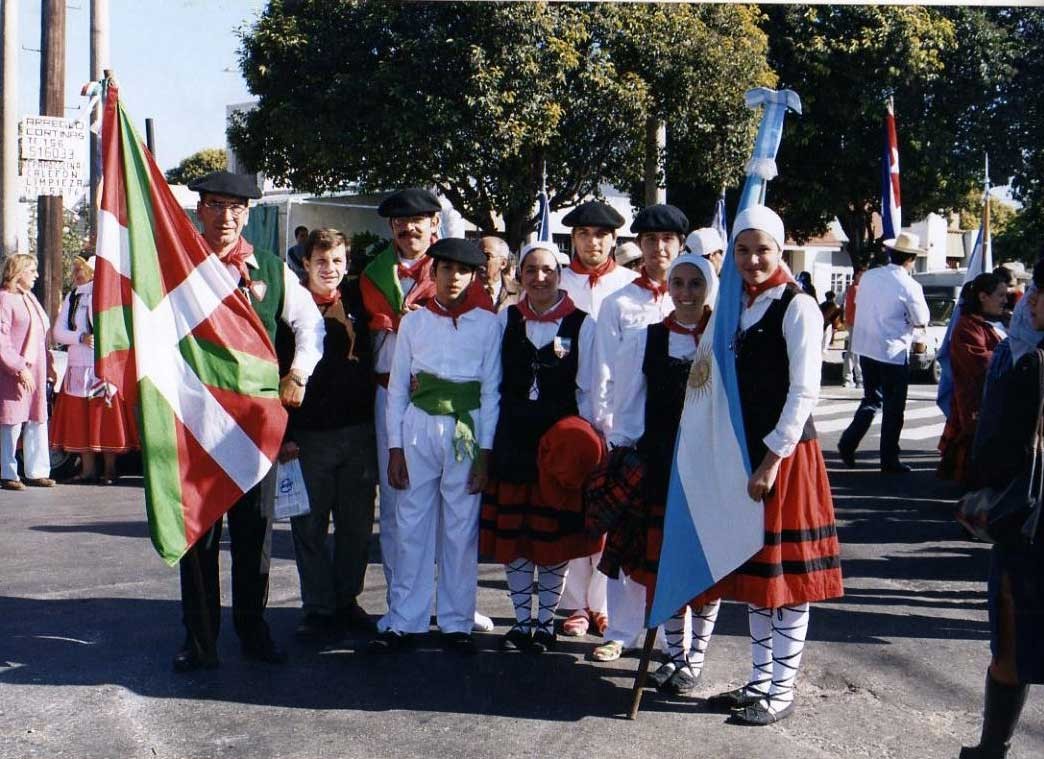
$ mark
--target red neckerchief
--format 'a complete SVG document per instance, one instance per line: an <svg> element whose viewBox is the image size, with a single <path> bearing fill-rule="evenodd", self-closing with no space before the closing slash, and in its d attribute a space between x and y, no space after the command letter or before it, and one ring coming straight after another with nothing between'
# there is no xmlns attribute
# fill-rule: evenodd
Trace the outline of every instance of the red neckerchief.
<svg viewBox="0 0 1044 759"><path fill-rule="evenodd" d="M576 306L571 299L568 294L564 294L562 298L554 306L543 313L536 313L529 302L528 297L524 297L518 302L517 306L521 314L526 321L539 322L548 322L557 321L567 316L576 310Z"/></svg>
<svg viewBox="0 0 1044 759"><path fill-rule="evenodd" d="M688 327L683 325L677 321L673 310L663 321L664 326L671 332L679 334L684 334L692 336L695 343L698 346L700 338L704 332L709 321L712 309L708 306L704 306L704 310L699 322L693 327Z"/></svg>
<svg viewBox="0 0 1044 759"><path fill-rule="evenodd" d="M600 278L614 271L617 265L615 259L609 257L605 262L594 269L592 269L583 264L578 257L574 256L570 263L569 268L573 271L579 274L586 274L588 277L588 285L592 289L597 285Z"/></svg>
<svg viewBox="0 0 1044 759"><path fill-rule="evenodd" d="M220 259L224 264L236 267L241 275L242 283L248 288L252 281L245 261L253 254L253 245L241 236L234 247Z"/></svg>
<svg viewBox="0 0 1044 759"><path fill-rule="evenodd" d="M424 279L431 264L431 258L427 256L421 256L420 260L412 260L409 264L403 263L401 259L396 267L397 276L400 281L405 278L412 279L417 284Z"/></svg>
<svg viewBox="0 0 1044 759"><path fill-rule="evenodd" d="M327 295L321 295L310 290L313 300L318 307L328 307L341 300L341 293L339 288L335 288L331 294Z"/></svg>
<svg viewBox="0 0 1044 759"><path fill-rule="evenodd" d="M486 302L490 300L488 295L482 287L477 288L469 285L462 300L458 305L448 308L439 303L434 295L427 301L426 306L429 310L438 315L451 318L456 329L458 318L469 311L476 309L490 310Z"/></svg>
<svg viewBox="0 0 1044 759"><path fill-rule="evenodd" d="M667 293L668 287L666 282L661 284L653 281L648 277L644 266L640 268L641 276L632 281L635 285L654 294L654 300L658 301L663 296Z"/></svg>
<svg viewBox="0 0 1044 759"><path fill-rule="evenodd" d="M768 290L791 281L791 279L784 268L781 266L765 281L756 285L751 285L744 282L744 290L748 297L747 305L749 307L760 294Z"/></svg>

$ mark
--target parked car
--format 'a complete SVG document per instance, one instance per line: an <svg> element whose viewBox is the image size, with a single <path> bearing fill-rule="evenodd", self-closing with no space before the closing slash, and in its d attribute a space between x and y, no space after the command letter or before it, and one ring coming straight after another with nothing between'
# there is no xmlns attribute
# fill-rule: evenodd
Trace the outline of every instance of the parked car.
<svg viewBox="0 0 1044 759"><path fill-rule="evenodd" d="M938 352L946 333L949 322L955 312L959 296L966 274L965 270L948 270L939 272L926 272L912 274L914 280L921 284L930 315L929 321L926 327L916 329L910 349L909 360L911 370L923 374L934 384L938 384L941 377L941 368L938 362Z"/></svg>

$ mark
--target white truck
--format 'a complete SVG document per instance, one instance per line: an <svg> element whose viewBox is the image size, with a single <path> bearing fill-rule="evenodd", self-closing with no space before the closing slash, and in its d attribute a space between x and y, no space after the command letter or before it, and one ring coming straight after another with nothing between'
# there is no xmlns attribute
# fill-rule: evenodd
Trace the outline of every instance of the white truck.
<svg viewBox="0 0 1044 759"><path fill-rule="evenodd" d="M930 314L929 324L925 327L916 329L910 350L909 361L911 371L926 375L931 382L937 384L942 373L937 358L938 351L945 335L949 321L956 311L957 303L966 275L966 270L946 270L941 271L914 273L913 277L922 287Z"/></svg>

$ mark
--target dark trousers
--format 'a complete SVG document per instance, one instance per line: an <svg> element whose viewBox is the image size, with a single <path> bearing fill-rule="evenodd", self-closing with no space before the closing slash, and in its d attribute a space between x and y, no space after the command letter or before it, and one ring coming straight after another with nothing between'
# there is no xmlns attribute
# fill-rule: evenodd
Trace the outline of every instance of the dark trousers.
<svg viewBox="0 0 1044 759"><path fill-rule="evenodd" d="M269 632L262 616L267 602L271 545L271 509L265 502L270 494L263 481L239 498L227 513L230 540L233 620L235 630L241 641L248 643L266 639ZM223 519L219 519L207 534L203 536L180 562L183 624L201 645L205 645L209 637L216 642L220 626L220 605L219 554ZM204 594L201 598L193 554L198 561Z"/></svg>
<svg viewBox="0 0 1044 759"><path fill-rule="evenodd" d="M375 511L377 472L376 440L373 423L330 430L295 430L295 437L300 449L300 461L309 499L310 513L290 519L304 611L327 615L352 606L363 588ZM331 518L335 524L331 551L328 535Z"/></svg>
<svg viewBox="0 0 1044 759"><path fill-rule="evenodd" d="M909 364L890 364L864 356L859 356L863 379L863 398L850 424L841 437L839 447L845 450L855 451L872 424L875 414L883 408L882 428L880 442L880 459L882 467L899 462L899 438L903 426L909 379Z"/></svg>

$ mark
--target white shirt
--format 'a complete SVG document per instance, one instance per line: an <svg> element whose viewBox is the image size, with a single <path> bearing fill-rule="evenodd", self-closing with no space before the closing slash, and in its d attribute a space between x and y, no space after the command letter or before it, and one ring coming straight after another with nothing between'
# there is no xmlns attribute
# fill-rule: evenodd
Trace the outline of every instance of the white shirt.
<svg viewBox="0 0 1044 759"><path fill-rule="evenodd" d="M572 347L579 350L576 380L577 391L576 395L579 415L589 421L593 421L593 393L595 374L595 323L588 315L582 322L578 336L579 346ZM524 323L527 339L538 351L553 341L561 326L562 319L543 322L526 320ZM509 309L505 309L497 314L501 332L506 328ZM539 400L538 388L535 381L529 395L530 400Z"/></svg>
<svg viewBox="0 0 1044 759"><path fill-rule="evenodd" d="M496 315L478 307L458 316L456 327L451 318L438 315L426 307L407 313L400 322L388 385L387 430L389 448L403 448L403 418L410 401L410 378L419 372L425 372L453 382L477 381L481 383L479 413L474 415L477 441L481 449L491 449L499 411L499 388L501 377L501 327Z"/></svg>
<svg viewBox="0 0 1044 759"><path fill-rule="evenodd" d="M782 330L786 344L789 367L789 387L785 403L776 426L763 440L767 448L783 458L790 456L800 440L805 424L816 406L821 386L823 317L818 305L813 298L797 295L791 301L783 316ZM756 324L765 314L772 302L782 297L787 285L779 285L758 295L749 307L745 307L741 314L740 326L744 331ZM756 468L760 463L752 461L751 465Z"/></svg>
<svg viewBox="0 0 1044 759"><path fill-rule="evenodd" d="M587 313L597 321L601 306L606 297L638 277L637 273L630 269L617 265L613 271L601 277L594 288L590 288L588 274L578 274L566 266L561 270L560 287L568 293L576 306Z"/></svg>
<svg viewBox="0 0 1044 759"><path fill-rule="evenodd" d="M612 428L607 438L609 444L615 446L634 446L645 432L645 407L647 396L647 381L642 369L644 363L647 340L647 329L641 329L627 333L618 352L616 364L617 377L616 388L613 398ZM690 360L695 356L697 344L691 335L670 332L668 338L668 353L673 358ZM681 325L689 328L696 325Z"/></svg>
<svg viewBox="0 0 1044 759"><path fill-rule="evenodd" d="M913 328L927 325L930 316L921 285L911 277L904 267L893 264L866 271L861 278L856 298L857 319L852 335L852 352L885 363L903 365L906 361L913 334Z"/></svg>
<svg viewBox="0 0 1044 759"><path fill-rule="evenodd" d="M74 328L69 329L68 322L72 291L62 302L61 307L53 328L53 336L56 342L69 346L68 353L68 367L94 367L94 348L81 343L81 337L89 332L89 319L92 307L93 280L75 288L74 292L79 293L79 299L73 319Z"/></svg>
<svg viewBox="0 0 1044 759"><path fill-rule="evenodd" d="M287 264L283 262L284 297L280 318L292 329L295 340L295 351L291 369L304 377L309 377L322 356L325 333L325 325L324 320L310 293L303 285ZM239 269L233 265L225 265L235 282L240 282L241 276ZM255 254L251 254L245 261L248 267L255 269L259 268Z"/></svg>
<svg viewBox="0 0 1044 759"><path fill-rule="evenodd" d="M654 293L631 282L604 299L596 330L596 389L594 407L595 425L607 435L613 423L613 393L614 377L618 377L620 370L616 365L616 359L626 334L635 330L643 334L646 326L660 322L673 310L673 302L668 294L657 297Z"/></svg>

